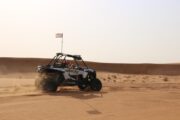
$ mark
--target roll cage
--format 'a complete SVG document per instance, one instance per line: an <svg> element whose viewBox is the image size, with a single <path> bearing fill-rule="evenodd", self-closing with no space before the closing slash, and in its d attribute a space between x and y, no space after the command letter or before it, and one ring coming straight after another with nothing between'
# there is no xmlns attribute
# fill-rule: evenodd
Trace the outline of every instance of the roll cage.
<svg viewBox="0 0 180 120"><path fill-rule="evenodd" d="M66 59L69 58L73 58L73 60L78 68L80 68L81 65L86 66L84 67L88 68L87 64L85 63L80 55L73 55L61 53L56 53L56 57L55 55L52 60L49 62L48 66L53 65L54 66L58 64L62 66L62 67L66 67L64 65L68 63L70 61ZM82 63L83 64L79 64L78 61L81 61Z"/></svg>

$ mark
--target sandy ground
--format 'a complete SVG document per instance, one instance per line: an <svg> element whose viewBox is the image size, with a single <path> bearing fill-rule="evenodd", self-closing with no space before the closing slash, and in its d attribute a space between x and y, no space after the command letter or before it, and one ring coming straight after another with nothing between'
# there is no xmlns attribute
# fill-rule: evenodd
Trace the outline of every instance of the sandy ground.
<svg viewBox="0 0 180 120"><path fill-rule="evenodd" d="M100 93L96 92L83 92L79 91L77 87L66 87L60 88L58 92L53 94L47 94L39 92L34 86L34 81L37 75L34 73L29 73L23 74L19 73L15 73L0 75L0 120L67 120L132 120L180 120L180 76L154 75L146 75L124 74L104 72L98 72L98 76L103 83L103 89Z"/></svg>

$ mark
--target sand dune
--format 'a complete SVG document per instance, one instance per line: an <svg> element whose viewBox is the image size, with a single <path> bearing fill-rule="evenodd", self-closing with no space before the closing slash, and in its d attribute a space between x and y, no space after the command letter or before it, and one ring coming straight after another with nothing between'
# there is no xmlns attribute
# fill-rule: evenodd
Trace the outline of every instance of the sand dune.
<svg viewBox="0 0 180 120"><path fill-rule="evenodd" d="M63 87L59 88L58 92L53 94L45 94L35 88L34 83L37 76L36 72L36 66L40 64L44 64L49 61L46 59L30 59L2 58L0 61L0 119L5 120L60 120L58 119L67 120L131 120L180 120L180 96L180 65L176 64L114 64L96 63L88 62L89 65L98 70L97 74L103 84L103 89L100 93L88 91L84 92L79 91L77 87Z"/></svg>
<svg viewBox="0 0 180 120"><path fill-rule="evenodd" d="M133 74L141 74L160 75L180 75L180 64L121 64L105 63L87 62L88 65L93 68L99 71L110 72L118 73ZM28 72L34 72L36 71L36 67L37 65L48 64L50 60L51 59L47 59L29 58L0 58L0 72L4 74L14 72L21 72L19 73Z"/></svg>

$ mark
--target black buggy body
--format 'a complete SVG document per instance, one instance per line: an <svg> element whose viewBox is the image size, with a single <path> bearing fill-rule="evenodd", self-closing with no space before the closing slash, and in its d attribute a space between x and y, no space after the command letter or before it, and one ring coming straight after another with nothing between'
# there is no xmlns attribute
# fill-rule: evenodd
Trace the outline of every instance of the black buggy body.
<svg viewBox="0 0 180 120"><path fill-rule="evenodd" d="M37 88L41 89L46 92L55 92L59 86L78 86L80 90L90 89L94 91L100 91L102 87L102 83L101 82L96 76L96 72L94 69L90 69L83 60L81 56L79 55L73 55L61 53L57 53L55 57L52 59L48 65L39 66L38 65L37 70L39 73L40 74L38 79L37 79L35 84ZM68 60L69 57L72 60Z"/></svg>

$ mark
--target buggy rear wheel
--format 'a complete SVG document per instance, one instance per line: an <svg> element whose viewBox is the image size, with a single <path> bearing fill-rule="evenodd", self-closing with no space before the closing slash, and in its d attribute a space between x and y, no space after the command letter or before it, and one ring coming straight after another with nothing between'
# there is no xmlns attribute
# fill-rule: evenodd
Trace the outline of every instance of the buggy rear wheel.
<svg viewBox="0 0 180 120"><path fill-rule="evenodd" d="M57 81L58 77L58 75L56 74L49 73L51 74L46 73L42 73L42 75L41 73L38 79L36 79L35 84L36 88L41 90L45 92L56 92L58 87Z"/></svg>
<svg viewBox="0 0 180 120"><path fill-rule="evenodd" d="M91 79L90 86L93 91L100 91L102 88L102 84L100 80L98 79L93 79L92 81Z"/></svg>
<svg viewBox="0 0 180 120"><path fill-rule="evenodd" d="M56 92L57 91L57 87L58 87L56 83L53 81L48 81L44 82L44 84L42 86L42 90L45 92Z"/></svg>

